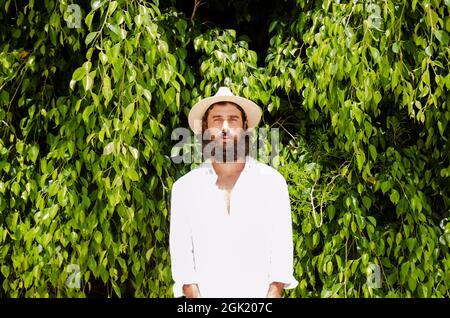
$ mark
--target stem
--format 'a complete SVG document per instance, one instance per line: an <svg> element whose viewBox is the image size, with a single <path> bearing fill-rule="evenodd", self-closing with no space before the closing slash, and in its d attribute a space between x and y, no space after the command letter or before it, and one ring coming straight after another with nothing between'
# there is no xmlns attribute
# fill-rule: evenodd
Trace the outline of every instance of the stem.
<svg viewBox="0 0 450 318"><path fill-rule="evenodd" d="M205 4L200 1L202 0L195 0L194 2L194 6L192 14L190 18L192 20L193 20L196 12L199 7L203 4Z"/></svg>

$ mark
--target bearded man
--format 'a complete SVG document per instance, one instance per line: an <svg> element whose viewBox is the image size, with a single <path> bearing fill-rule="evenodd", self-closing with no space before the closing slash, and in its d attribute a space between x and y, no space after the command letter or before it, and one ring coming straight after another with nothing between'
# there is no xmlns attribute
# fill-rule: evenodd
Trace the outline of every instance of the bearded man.
<svg viewBox="0 0 450 318"><path fill-rule="evenodd" d="M190 127L196 135L202 138L202 151L204 162L199 166L177 180L173 185L171 194L170 221L170 249L174 296L192 298L204 297L211 298L245 298L282 297L284 289L293 288L298 284L293 275L293 248L291 211L287 184L283 176L273 168L249 156L248 132L259 124L262 112L259 106L248 99L233 95L228 87L221 87L214 96L203 99L192 108L188 117Z"/></svg>

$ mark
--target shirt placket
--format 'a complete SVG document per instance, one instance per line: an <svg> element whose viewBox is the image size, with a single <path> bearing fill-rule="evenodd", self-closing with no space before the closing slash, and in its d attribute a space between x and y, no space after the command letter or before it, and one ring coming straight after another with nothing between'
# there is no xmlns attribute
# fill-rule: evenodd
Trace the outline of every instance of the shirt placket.
<svg viewBox="0 0 450 318"><path fill-rule="evenodd" d="M228 220L232 218L234 213L233 214L236 198L237 190L240 186L240 184L245 180L243 180L248 172L249 168L249 162L247 161L245 166L243 170L237 180L231 192L230 197L230 211L228 214L227 203L226 205L225 195L224 191L219 189L216 184L217 178L218 177L213 168L211 164L208 169L208 173L211 177L211 181L212 187L214 191L215 196L220 198L223 214L227 217L226 219Z"/></svg>

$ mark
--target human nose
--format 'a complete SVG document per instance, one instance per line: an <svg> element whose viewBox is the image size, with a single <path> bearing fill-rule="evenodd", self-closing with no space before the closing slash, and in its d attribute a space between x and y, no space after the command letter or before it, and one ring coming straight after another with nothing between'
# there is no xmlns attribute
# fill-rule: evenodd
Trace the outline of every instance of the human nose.
<svg viewBox="0 0 450 318"><path fill-rule="evenodd" d="M222 126L222 131L228 131L229 129L229 125L227 120L224 120Z"/></svg>

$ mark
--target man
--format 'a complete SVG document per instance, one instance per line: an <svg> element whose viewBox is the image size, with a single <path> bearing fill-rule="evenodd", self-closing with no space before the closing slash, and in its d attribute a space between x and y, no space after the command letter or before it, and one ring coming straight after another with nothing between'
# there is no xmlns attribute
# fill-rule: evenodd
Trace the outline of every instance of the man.
<svg viewBox="0 0 450 318"><path fill-rule="evenodd" d="M248 298L281 297L284 289L296 287L297 282L293 276L293 249L291 211L287 185L282 175L270 166L263 164L248 156L248 144L245 140L245 132L258 125L261 115L261 109L250 100L233 95L228 88L223 87L213 96L202 100L193 107L189 114L189 124L194 133L206 138L208 142L203 142L203 155L207 158L201 166L189 172L174 183L172 189L170 231L170 249L175 297L184 296L188 298L205 297L224 298L237 297Z"/></svg>

